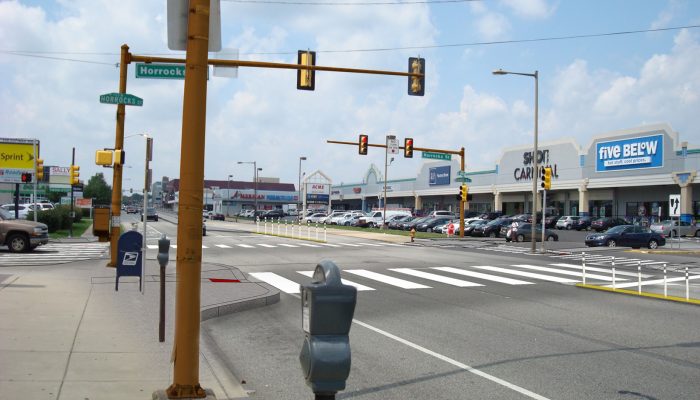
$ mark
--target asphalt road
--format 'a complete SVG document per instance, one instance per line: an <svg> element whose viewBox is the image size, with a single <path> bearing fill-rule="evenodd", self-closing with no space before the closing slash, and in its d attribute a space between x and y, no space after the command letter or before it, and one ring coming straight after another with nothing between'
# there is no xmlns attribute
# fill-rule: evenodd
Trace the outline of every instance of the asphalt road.
<svg viewBox="0 0 700 400"><path fill-rule="evenodd" d="M330 237L331 247L251 234L222 223L208 222L209 234L204 239L203 260L234 265L246 273L269 279L270 275L298 283L311 280L296 271L311 271L319 260L326 258L337 262L345 278L374 290L359 290L355 318L351 331L352 368L346 391L339 393L338 398L377 399L525 399L691 399L700 394L700 338L700 307L611 294L574 288L575 270L552 266L567 260L509 252L457 247L440 248L388 245L370 240ZM237 377L246 381L246 387L255 391L255 399L292 399L313 398L304 382L298 360L302 339L300 301L295 293L282 293L281 301L276 305L215 319L204 324L203 329L213 337ZM163 232L174 239L176 226L163 220L149 224L149 245ZM410 289L393 286L372 273L398 278L427 287ZM399 272L394 267L439 275L443 281ZM433 268L455 268L473 275L465 276ZM479 273L497 277L502 281L476 278ZM504 278L515 279L529 284L509 284ZM482 285L461 287L466 281ZM229 232L214 230L218 223ZM540 268L557 268L555 272Z"/></svg>

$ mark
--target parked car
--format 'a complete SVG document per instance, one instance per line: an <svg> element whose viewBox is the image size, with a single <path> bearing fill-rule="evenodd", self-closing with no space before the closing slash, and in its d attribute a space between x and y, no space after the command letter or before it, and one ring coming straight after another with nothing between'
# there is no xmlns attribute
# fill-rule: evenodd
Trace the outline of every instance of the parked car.
<svg viewBox="0 0 700 400"><path fill-rule="evenodd" d="M217 220L224 221L225 219L225 218L224 214L218 213L211 211L208 215L210 220Z"/></svg>
<svg viewBox="0 0 700 400"><path fill-rule="evenodd" d="M433 211L431 212L426 216L431 217L446 217L455 218L455 213L451 211L441 210L437 210L439 211Z"/></svg>
<svg viewBox="0 0 700 400"><path fill-rule="evenodd" d="M390 222L388 224L389 229L393 229L396 230L401 229L402 225L411 221L415 219L417 217L409 216L399 216L395 218Z"/></svg>
<svg viewBox="0 0 700 400"><path fill-rule="evenodd" d="M603 217L592 221L591 224L591 228L597 232L604 231L612 227L622 225L626 225L628 222L620 218Z"/></svg>
<svg viewBox="0 0 700 400"><path fill-rule="evenodd" d="M10 213L14 218L15 214L15 209L19 210L18 211L18 219L26 219L27 215L32 209L29 204L19 204L16 209L14 204L6 204L1 206L2 209Z"/></svg>
<svg viewBox="0 0 700 400"><path fill-rule="evenodd" d="M556 229L564 229L569 230L573 229L575 225L580 218L581 217L575 216L562 216L557 220L556 225Z"/></svg>
<svg viewBox="0 0 700 400"><path fill-rule="evenodd" d="M619 225L613 227L602 233L596 233L588 235L585 240L585 244L590 247L595 246L606 246L610 247L625 246L636 248L645 247L652 249L665 245L666 240L663 235L640 226L630 225Z"/></svg>
<svg viewBox="0 0 700 400"><path fill-rule="evenodd" d="M147 208L146 209L146 220L153 220L157 222L158 220L158 215L155 208L149 207ZM143 213L141 213L141 221L143 221L144 217Z"/></svg>
<svg viewBox="0 0 700 400"><path fill-rule="evenodd" d="M306 220L303 220L308 223L320 223L326 218L326 214L324 213L315 213L304 219Z"/></svg>
<svg viewBox="0 0 700 400"><path fill-rule="evenodd" d="M138 209L136 207L132 206L127 206L126 208L126 212L127 214L138 213Z"/></svg>
<svg viewBox="0 0 700 400"><path fill-rule="evenodd" d="M453 234L457 235L459 234L460 224L459 218L455 219L453 219L445 221L439 225L434 228L433 227L433 232L447 234L448 229L451 223L452 225L454 230Z"/></svg>
<svg viewBox="0 0 700 400"><path fill-rule="evenodd" d="M0 245L8 246L9 252L25 252L48 243L48 227L46 224L25 220L14 219L14 215L0 208Z"/></svg>
<svg viewBox="0 0 700 400"><path fill-rule="evenodd" d="M365 216L360 218L359 226L378 227L382 225L382 223L394 216L397 215L411 216L410 212L406 211L398 210L386 210L386 220L383 216L383 211L374 211Z"/></svg>
<svg viewBox="0 0 700 400"><path fill-rule="evenodd" d="M547 228L554 229L558 220L560 217L557 215L551 215L545 217L545 227ZM541 223L541 218L540 221Z"/></svg>
<svg viewBox="0 0 700 400"><path fill-rule="evenodd" d="M433 217L421 223L416 225L416 230L423 232L432 232L435 227L453 219L453 217L443 216Z"/></svg>
<svg viewBox="0 0 700 400"><path fill-rule="evenodd" d="M514 240L516 242L527 242L532 240L532 223L522 223L517 225L517 227L511 227L507 229L510 231L505 234L506 241ZM550 241L558 241L559 239L557 233L549 229L545 229L545 240ZM541 225L535 225L535 241L542 241L542 230Z"/></svg>
<svg viewBox="0 0 700 400"><path fill-rule="evenodd" d="M660 222L654 223L650 226L650 230L661 233L665 236L670 237L678 237L678 235L683 236L689 236L700 237L700 227L696 226L684 221L680 221L680 226L678 220L665 220Z"/></svg>
<svg viewBox="0 0 700 400"><path fill-rule="evenodd" d="M262 215L262 218L273 219L277 219L282 218L286 215L282 209L272 209L274 210L269 210L265 212L266 213Z"/></svg>
<svg viewBox="0 0 700 400"><path fill-rule="evenodd" d="M342 210L335 210L337 211L332 211L326 218L323 222L327 224L333 224L333 219L335 218L342 217L348 211Z"/></svg>
<svg viewBox="0 0 700 400"><path fill-rule="evenodd" d="M487 212L489 213L484 213L479 216L483 219L490 220L494 220L502 216L504 214L501 212Z"/></svg>
<svg viewBox="0 0 700 400"><path fill-rule="evenodd" d="M586 230L590 229L592 220L591 217L585 216L583 216L576 220L572 228L578 230L576 231Z"/></svg>
<svg viewBox="0 0 700 400"><path fill-rule="evenodd" d="M402 224L401 229L404 230L409 231L414 228L419 224L426 221L432 217L422 217L420 218L416 218L407 222Z"/></svg>
<svg viewBox="0 0 700 400"><path fill-rule="evenodd" d="M474 228L471 234L472 236L495 237L500 237L500 228L505 225L509 225L513 222L511 218L500 218L493 220L484 225L480 225Z"/></svg>
<svg viewBox="0 0 700 400"><path fill-rule="evenodd" d="M482 219L480 219L470 222L469 224L465 224L465 230L464 228L465 236L472 236L473 231L476 227L487 224L490 221Z"/></svg>

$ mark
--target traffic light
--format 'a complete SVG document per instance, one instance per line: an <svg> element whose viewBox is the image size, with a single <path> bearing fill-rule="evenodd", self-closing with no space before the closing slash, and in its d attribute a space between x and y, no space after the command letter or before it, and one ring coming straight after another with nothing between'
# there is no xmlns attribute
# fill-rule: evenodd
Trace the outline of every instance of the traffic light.
<svg viewBox="0 0 700 400"><path fill-rule="evenodd" d="M551 188L551 183L552 171L551 167L544 167L542 170L541 180L542 179L541 187L546 190L550 190Z"/></svg>
<svg viewBox="0 0 700 400"><path fill-rule="evenodd" d="M302 90L308 90L313 91L315 87L315 71L307 69L297 69L297 89ZM316 62L316 56L315 52L299 50L298 53L298 64L300 65L315 66Z"/></svg>
<svg viewBox="0 0 700 400"><path fill-rule="evenodd" d="M466 184L462 184L460 188L461 201L466 202L468 198L468 188Z"/></svg>
<svg viewBox="0 0 700 400"><path fill-rule="evenodd" d="M112 150L97 150L96 152L95 159L95 163L102 166L111 167L113 163L113 154Z"/></svg>
<svg viewBox="0 0 700 400"><path fill-rule="evenodd" d="M44 170L43 159L37 158L36 159L36 180L39 181L43 180L44 174L43 175Z"/></svg>
<svg viewBox="0 0 700 400"><path fill-rule="evenodd" d="M364 135L362 134L360 135L359 136L359 144L358 142L359 148L359 154L363 155L367 155L368 151L368 135Z"/></svg>
<svg viewBox="0 0 700 400"><path fill-rule="evenodd" d="M21 175L21 179L22 183L31 183L32 181L32 174L30 173L22 173Z"/></svg>
<svg viewBox="0 0 700 400"><path fill-rule="evenodd" d="M404 149L404 157L407 158L413 158L413 139L411 138L405 138Z"/></svg>
<svg viewBox="0 0 700 400"><path fill-rule="evenodd" d="M419 77L413 76L408 76L408 95L415 96L424 96L425 82L425 58L420 58L410 57L408 64L408 72L414 74L423 74Z"/></svg>
<svg viewBox="0 0 700 400"><path fill-rule="evenodd" d="M79 173L80 167L76 165L71 165L70 168L69 172L70 176L70 184L73 185L77 185L79 182Z"/></svg>

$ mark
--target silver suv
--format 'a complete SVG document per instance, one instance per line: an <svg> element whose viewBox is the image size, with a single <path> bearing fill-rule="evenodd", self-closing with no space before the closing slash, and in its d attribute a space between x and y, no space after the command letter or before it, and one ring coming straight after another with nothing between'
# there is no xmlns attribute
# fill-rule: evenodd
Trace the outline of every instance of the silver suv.
<svg viewBox="0 0 700 400"><path fill-rule="evenodd" d="M556 228L559 229L563 229L570 230L574 227L575 223L581 218L578 216L562 216L557 220L556 224Z"/></svg>

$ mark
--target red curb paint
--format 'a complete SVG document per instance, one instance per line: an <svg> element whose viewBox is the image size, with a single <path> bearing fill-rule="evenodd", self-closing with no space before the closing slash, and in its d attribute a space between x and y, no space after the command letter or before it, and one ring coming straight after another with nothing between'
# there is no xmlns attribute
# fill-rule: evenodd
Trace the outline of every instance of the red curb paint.
<svg viewBox="0 0 700 400"><path fill-rule="evenodd" d="M232 279L216 278L209 278L210 281L216 283L240 283L240 280L236 279Z"/></svg>

